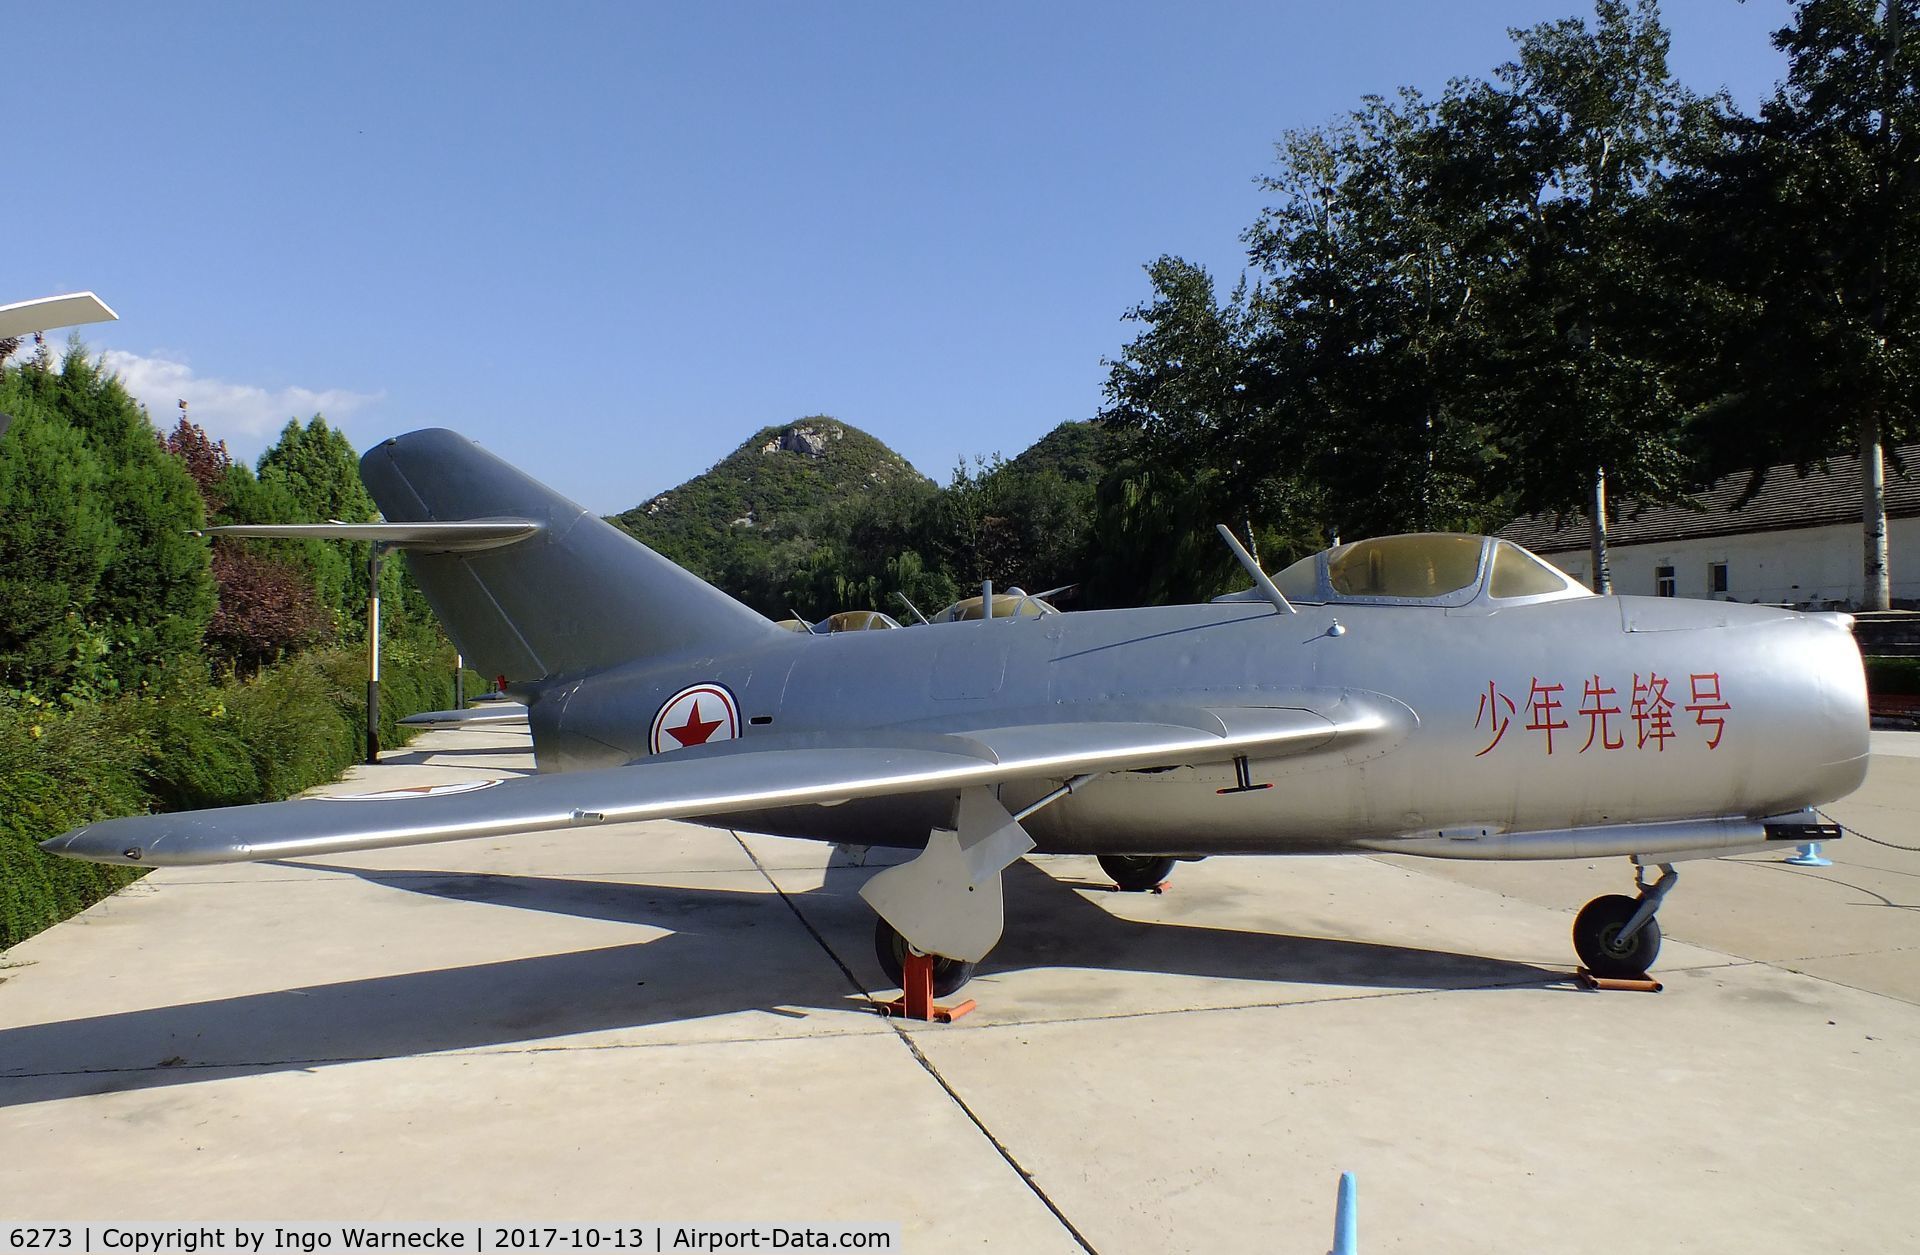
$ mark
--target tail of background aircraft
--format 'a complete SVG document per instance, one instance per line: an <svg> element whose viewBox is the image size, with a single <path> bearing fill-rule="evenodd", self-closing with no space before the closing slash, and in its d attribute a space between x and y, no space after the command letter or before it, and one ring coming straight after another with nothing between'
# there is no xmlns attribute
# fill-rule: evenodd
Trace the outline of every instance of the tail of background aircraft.
<svg viewBox="0 0 1920 1255"><path fill-rule="evenodd" d="M416 580L468 664L487 676L519 681L583 672L646 657L692 652L720 653L783 635L770 621L453 431L429 428L386 440L362 457L361 478L389 522L445 522L512 517L533 520L542 530L517 544L471 552L409 552L408 561Z"/></svg>

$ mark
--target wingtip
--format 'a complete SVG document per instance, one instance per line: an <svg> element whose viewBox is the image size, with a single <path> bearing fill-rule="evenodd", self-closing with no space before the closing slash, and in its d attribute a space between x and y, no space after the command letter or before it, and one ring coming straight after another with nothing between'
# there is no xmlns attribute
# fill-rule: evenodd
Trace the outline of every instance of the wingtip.
<svg viewBox="0 0 1920 1255"><path fill-rule="evenodd" d="M143 851L137 846L123 846L110 835L94 831L100 825L88 825L39 843L39 848L47 854L93 862L121 864L135 866L141 865Z"/></svg>
<svg viewBox="0 0 1920 1255"><path fill-rule="evenodd" d="M87 833L87 828L83 827L43 841L39 843L39 849L46 854L57 856L73 857L76 853L74 845L75 839Z"/></svg>

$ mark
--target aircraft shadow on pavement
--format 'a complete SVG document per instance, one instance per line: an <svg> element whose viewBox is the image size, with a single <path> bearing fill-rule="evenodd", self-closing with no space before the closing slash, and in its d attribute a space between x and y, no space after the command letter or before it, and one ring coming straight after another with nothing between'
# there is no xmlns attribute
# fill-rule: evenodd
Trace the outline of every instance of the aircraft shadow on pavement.
<svg viewBox="0 0 1920 1255"><path fill-rule="evenodd" d="M981 974L1031 967L1066 967L1159 973L1301 985L1438 990L1536 986L1564 981L1567 973L1512 960L1358 940L1250 930L1184 922L1131 920L1109 912L1099 900L1109 896L1103 884L1092 897L1076 891L1084 882L1062 882L1035 865L1023 862L1008 870L1004 883L1008 924L1003 940L981 967ZM1181 890L1177 871L1169 891L1176 903ZM1358 918L1367 906L1357 900L1350 905Z"/></svg>
<svg viewBox="0 0 1920 1255"><path fill-rule="evenodd" d="M397 751L383 752L380 757L380 765L460 765L460 760L515 756L527 757L525 744L509 745ZM475 763L504 774L533 775L536 769L530 765L522 767L494 767L489 763Z"/></svg>
<svg viewBox="0 0 1920 1255"><path fill-rule="evenodd" d="M397 871L292 863L417 894L668 930L648 941L466 966L404 973L0 1030L0 1106L446 1051L538 1043L579 1034L689 1021L748 1010L841 1012L860 1005L857 994L775 894L764 891L481 873ZM1008 935L980 969L983 976L1034 966L1127 970L1299 984L1418 989L1533 988L1562 981L1565 974L1514 961L1381 944L1119 918L1027 863L1007 875ZM872 916L856 890L876 868L832 867L821 887L791 900L867 990L883 989L871 946Z"/></svg>

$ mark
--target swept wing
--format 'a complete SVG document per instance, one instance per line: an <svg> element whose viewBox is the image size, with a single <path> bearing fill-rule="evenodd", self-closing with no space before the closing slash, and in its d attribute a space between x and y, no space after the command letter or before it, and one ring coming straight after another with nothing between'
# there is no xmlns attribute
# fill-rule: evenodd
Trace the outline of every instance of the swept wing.
<svg viewBox="0 0 1920 1255"><path fill-rule="evenodd" d="M428 711L404 717L399 721L402 726L428 728L465 728L500 725L525 725L528 719L528 710L524 704L516 702L489 702L485 705L456 710Z"/></svg>
<svg viewBox="0 0 1920 1255"><path fill-rule="evenodd" d="M150 865L216 863L302 856L662 818L707 817L780 806L820 803L1147 767L1218 762L1243 755L1268 758L1344 751L1361 742L1395 740L1411 726L1412 712L1394 702L1348 698L1325 713L1290 707L1184 708L1147 720L1082 720L938 733L888 729L855 736L763 736L705 749L683 750L615 768L453 786L454 791L404 791L353 798L324 798L99 821L42 844L48 852L98 861Z"/></svg>

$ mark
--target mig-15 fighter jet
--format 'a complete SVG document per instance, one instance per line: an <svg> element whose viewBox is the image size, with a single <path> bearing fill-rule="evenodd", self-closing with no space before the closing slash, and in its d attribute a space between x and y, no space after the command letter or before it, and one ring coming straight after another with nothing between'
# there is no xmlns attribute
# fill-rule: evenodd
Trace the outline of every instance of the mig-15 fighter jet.
<svg viewBox="0 0 1920 1255"><path fill-rule="evenodd" d="M1869 759L1863 667L1845 617L1720 602L1594 595L1521 548L1497 539L1448 533L1392 536L1338 545L1269 577L1223 529L1254 587L1209 604L979 618L892 630L799 635L781 628L453 432L427 429L387 440L363 457L361 475L388 522L334 529L406 550L417 581L463 655L525 705L540 774L397 796L306 800L96 822L44 843L51 853L149 866L255 861L665 817L854 845L921 850L866 882L882 962L896 979L908 947L935 958L936 993L962 984L1002 934L1001 871L1030 851L1096 854L1124 889L1155 885L1179 859L1231 854L1390 852L1465 859L1631 858L1639 893L1597 897L1575 919L1575 951L1596 975L1643 975L1660 947L1656 914L1682 859L1838 836L1812 809L1858 787Z"/></svg>

